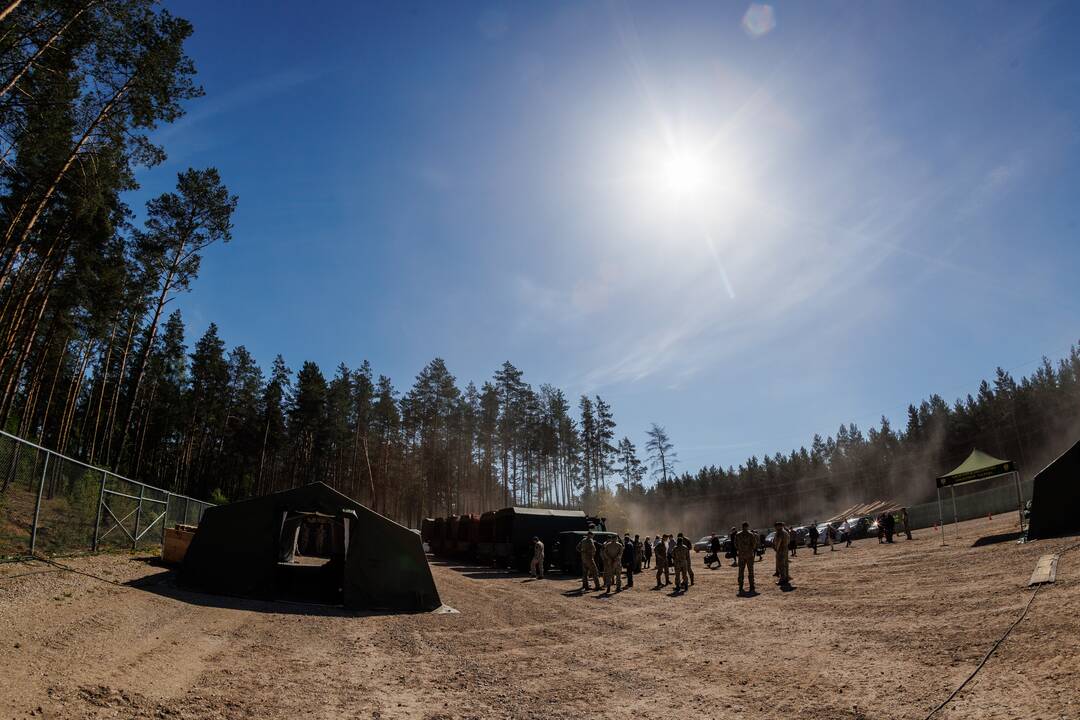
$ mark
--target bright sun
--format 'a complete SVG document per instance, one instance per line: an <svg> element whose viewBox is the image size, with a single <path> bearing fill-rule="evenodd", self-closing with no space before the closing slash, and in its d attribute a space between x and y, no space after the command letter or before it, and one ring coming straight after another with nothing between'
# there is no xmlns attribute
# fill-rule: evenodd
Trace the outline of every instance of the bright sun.
<svg viewBox="0 0 1080 720"><path fill-rule="evenodd" d="M663 160L660 172L662 186L667 193L676 197L685 197L697 194L709 183L709 169L707 164L700 155L687 151L679 150L670 152Z"/></svg>
<svg viewBox="0 0 1080 720"><path fill-rule="evenodd" d="M633 197L633 210L652 215L666 223L676 219L680 222L706 222L722 208L729 218L732 204L738 201L742 189L739 182L741 167L738 153L734 153L719 139L704 140L700 134L690 137L680 137L675 133L667 132L660 138L641 136L636 144L625 151L626 178L634 191L624 197Z"/></svg>

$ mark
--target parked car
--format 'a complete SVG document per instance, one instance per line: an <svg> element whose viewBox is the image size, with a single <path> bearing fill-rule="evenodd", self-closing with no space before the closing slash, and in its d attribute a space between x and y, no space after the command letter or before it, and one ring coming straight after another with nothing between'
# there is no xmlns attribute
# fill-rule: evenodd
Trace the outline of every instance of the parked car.
<svg viewBox="0 0 1080 720"><path fill-rule="evenodd" d="M703 537L693 544L693 550L696 552L711 552L711 547L712 535L703 536Z"/></svg>
<svg viewBox="0 0 1080 720"><path fill-rule="evenodd" d="M839 540L840 534L835 525L825 522L827 523L820 523L817 528L819 535L819 545L825 545L831 528L836 532L837 543Z"/></svg>
<svg viewBox="0 0 1080 720"><path fill-rule="evenodd" d="M848 518L848 523L851 529L851 538L854 540L875 536L877 532L877 527L875 519L871 516Z"/></svg>

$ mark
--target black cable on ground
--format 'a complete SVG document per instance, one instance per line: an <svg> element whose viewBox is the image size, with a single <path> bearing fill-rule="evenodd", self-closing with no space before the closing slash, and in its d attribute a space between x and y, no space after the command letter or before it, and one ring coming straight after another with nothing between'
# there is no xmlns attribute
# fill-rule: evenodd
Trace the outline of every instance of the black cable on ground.
<svg viewBox="0 0 1080 720"><path fill-rule="evenodd" d="M1012 631L1026 616L1035 598L1044 585L1039 585L1032 594L1018 618L1008 627L1004 633L993 645L976 667L962 683L941 703L926 716L925 720L930 720L939 712L948 705L979 672L998 648L1007 638ZM1057 551L1058 556L1080 547L1080 542Z"/></svg>
<svg viewBox="0 0 1080 720"><path fill-rule="evenodd" d="M951 702L976 675L983 667L997 649L1004 641L1012 631L1026 616L1031 605L1042 586L1040 584L1032 594L1019 617L1009 626L1005 632L994 644L971 673L948 697L928 714L925 720L929 720Z"/></svg>

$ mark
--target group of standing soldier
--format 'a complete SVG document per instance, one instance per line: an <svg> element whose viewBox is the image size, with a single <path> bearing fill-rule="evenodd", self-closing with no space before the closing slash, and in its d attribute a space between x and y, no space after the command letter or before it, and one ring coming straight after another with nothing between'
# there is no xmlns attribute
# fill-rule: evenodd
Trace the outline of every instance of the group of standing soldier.
<svg viewBox="0 0 1080 720"><path fill-rule="evenodd" d="M625 571L627 588L633 588L635 576L655 563L656 590L671 584L674 572L675 593L686 593L694 582L694 573L691 564L692 543L682 532L676 535L664 534L655 538L625 535L613 535L600 544L590 530L577 546L582 566L582 591L588 591L591 579L597 592L601 590L598 559L603 572L605 593L610 593L613 586L617 592L622 590ZM738 568L739 595L745 595L747 579L750 594L756 593L754 567L758 554L764 551L759 537L745 521L740 532L732 528L729 540L732 555ZM772 546L775 554L775 579L781 589L790 589L791 581L789 555L793 555L798 541L784 523L776 522ZM535 539L534 570L538 563L542 574L544 545ZM711 539L709 548L718 563L722 545L715 533ZM810 526L808 541L816 555L819 537L817 527ZM881 536L891 542L893 526L882 518L885 529ZM901 514L904 533L911 539L906 507ZM823 543L835 547L836 535L827 534ZM850 545L851 533L848 529L847 540Z"/></svg>
<svg viewBox="0 0 1080 720"><path fill-rule="evenodd" d="M601 591L600 570L602 566L605 593L622 591L624 571L626 576L626 588L633 588L635 574L639 574L655 560L656 589L672 584L671 576L674 572L675 593L686 593L694 582L694 574L691 564L692 543L683 533L673 536L669 534L643 540L636 534L632 540L628 532L622 537L614 534L601 544L597 542L590 530L577 546L582 568L582 592L588 592L591 580L595 591ZM749 579L749 593L755 593L754 566L760 542L758 535L749 529L749 523L743 523L742 530L733 534L732 539L738 566L739 593L744 594L745 580ZM775 542L777 584L785 587L790 585L788 554L791 535L784 524L777 522ZM534 538L534 546L538 548L534 556L534 567L543 563L543 544ZM719 540L714 536L711 547L714 553L719 547Z"/></svg>
<svg viewBox="0 0 1080 720"><path fill-rule="evenodd" d="M622 590L624 571L626 576L626 587L633 588L634 576L649 568L655 557L656 589L671 584L671 572L675 574L675 591L685 593L694 582L694 575L690 560L691 542L680 532L677 537L666 534L655 539L647 537L643 540L637 535L632 538L626 532L621 539L616 534L599 544L590 530L577 546L577 551L580 555L582 568L582 591L588 591L591 579L597 592L600 588L599 572L597 560L598 556L603 570L605 592L610 593L613 586L617 592Z"/></svg>

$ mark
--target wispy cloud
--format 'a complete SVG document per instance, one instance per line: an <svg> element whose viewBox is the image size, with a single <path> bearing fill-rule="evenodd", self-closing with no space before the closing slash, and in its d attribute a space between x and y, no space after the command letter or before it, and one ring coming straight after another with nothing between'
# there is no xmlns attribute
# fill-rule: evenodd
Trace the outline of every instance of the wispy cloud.
<svg viewBox="0 0 1080 720"><path fill-rule="evenodd" d="M195 100L187 114L178 121L159 130L154 139L160 142L172 142L178 137L190 131L196 126L236 110L254 105L313 81L324 73L305 69L289 69L268 74L232 88L215 90L206 97Z"/></svg>

